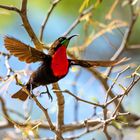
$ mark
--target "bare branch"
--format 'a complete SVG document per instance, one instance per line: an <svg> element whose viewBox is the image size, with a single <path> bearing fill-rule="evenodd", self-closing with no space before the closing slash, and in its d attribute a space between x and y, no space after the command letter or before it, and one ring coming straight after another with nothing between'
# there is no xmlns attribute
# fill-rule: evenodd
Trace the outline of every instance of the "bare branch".
<svg viewBox="0 0 140 140"><path fill-rule="evenodd" d="M86 15L90 13L94 8L93 4L92 6L91 6L87 9L82 12L72 24L68 30L63 34L63 36L67 36L76 26L80 23L82 18Z"/></svg>
<svg viewBox="0 0 140 140"><path fill-rule="evenodd" d="M112 90L109 90L108 92L109 86L107 82L107 77L102 76L102 74L96 70L94 69L88 69L101 83L101 84L105 90L106 92L107 90L109 95L112 99L116 97L115 96ZM117 105L119 101L118 100L114 100L114 104ZM120 106L121 113L122 111L123 113L123 109L124 110L122 106Z"/></svg>
<svg viewBox="0 0 140 140"><path fill-rule="evenodd" d="M82 73L81 68L77 74L76 73L74 80L73 81L72 88L73 86L73 91L76 96L78 95L77 83L79 78L80 78L81 73L81 71ZM74 120L75 122L78 121L79 105L79 102L76 102L79 100L75 100L77 101L74 101Z"/></svg>
<svg viewBox="0 0 140 140"><path fill-rule="evenodd" d="M138 14L135 14L133 10L133 6L131 4L130 6L132 18L130 19L132 19L128 28L129 29L126 29L122 42L120 46L120 47L112 57L110 60L114 60L118 58L119 58L119 57L123 52L126 48L131 35L131 33L136 22L138 17ZM111 67L106 70L106 75L109 76L113 67Z"/></svg>
<svg viewBox="0 0 140 140"><path fill-rule="evenodd" d="M27 0L22 0L22 3L20 15L22 19L23 25L29 35L31 39L34 43L35 47L40 50L42 50L43 46L39 41L30 24L27 17Z"/></svg>
<svg viewBox="0 0 140 140"><path fill-rule="evenodd" d="M35 102L36 104L43 112L44 113L47 120L50 128L56 135L60 140L64 140L63 139L59 131L57 131L51 120L51 119L48 113L48 110L44 108L34 95L33 95L27 90L25 86L21 85L18 81L17 77L15 77L16 79L17 84L18 84L23 87L27 94L31 97L32 97L32 98Z"/></svg>
<svg viewBox="0 0 140 140"><path fill-rule="evenodd" d="M48 113L47 109L44 108L40 103L35 96L32 97L32 96L29 92L30 97L31 96L39 108L42 110L45 115L48 122L52 131L56 130L55 129L55 128L52 122L51 121L51 120Z"/></svg>
<svg viewBox="0 0 140 140"><path fill-rule="evenodd" d="M136 78L135 75L134 76L131 83L130 84L126 89L123 94L123 95L120 100L117 106L116 107L115 111L113 112L112 116L116 116L115 115L119 109L120 106L125 96L128 95L128 94L130 91L134 86L140 79L140 77L136 79L134 78Z"/></svg>
<svg viewBox="0 0 140 140"><path fill-rule="evenodd" d="M40 31L40 41L44 40L43 39L44 30L48 21L49 18L51 14L56 6L61 0L54 0L51 5L51 6L48 11L47 15L44 21L41 26Z"/></svg>
<svg viewBox="0 0 140 140"><path fill-rule="evenodd" d="M105 18L109 20L111 20L112 16L112 14L114 11L120 0L115 0L110 9L109 10L109 11L106 16Z"/></svg>
<svg viewBox="0 0 140 140"><path fill-rule="evenodd" d="M5 103L5 102L2 97L0 97L0 101L2 106L2 111L6 120L7 120L8 124L9 125L13 126L12 121L11 123L11 118L8 113L7 110Z"/></svg>
<svg viewBox="0 0 140 140"><path fill-rule="evenodd" d="M11 6L0 5L0 8L8 10L18 12L16 13L20 14L20 10L18 8Z"/></svg>
<svg viewBox="0 0 140 140"><path fill-rule="evenodd" d="M25 120L27 119L23 114L15 110L11 109L7 109L8 112L11 113L15 114L21 118Z"/></svg>
<svg viewBox="0 0 140 140"><path fill-rule="evenodd" d="M22 4L21 9L20 11L19 9L15 7L9 6L0 5L0 9L1 8L8 10L17 12L20 16L22 20L24 28L25 28L31 39L34 43L35 47L40 50L42 50L43 46L44 45L40 43L30 24L27 17L27 0L22 0Z"/></svg>
<svg viewBox="0 0 140 140"><path fill-rule="evenodd" d="M111 136L108 134L107 127L106 123L105 122L103 129L103 131L105 135L107 140L111 140Z"/></svg>
<svg viewBox="0 0 140 140"><path fill-rule="evenodd" d="M88 101L82 99L75 95L69 91L67 90L62 90L64 91L60 90L62 91L58 90L54 90L54 92L64 92L69 94L75 98L77 100L85 103L90 104L95 106L104 107L104 105L99 104Z"/></svg>
<svg viewBox="0 0 140 140"><path fill-rule="evenodd" d="M106 97L105 102L101 103L96 103L82 99L76 95L67 90L63 90L61 91L59 86L57 83L53 84L53 88L57 99L57 106L58 110L57 115L57 121L53 123L47 109L43 106L35 96L28 92L24 85L20 83L17 76L20 72L19 73L12 70L9 64L9 59L11 55L7 53L1 52L0 51L0 55L5 56L5 65L7 69L7 76L11 75L11 71L14 73L12 81L14 76L18 85L22 86L26 92L33 100L45 116L45 122L40 120L36 121L21 122L15 121L10 118L9 113L13 113L20 117L24 120L26 120L23 114L21 114L15 110L13 110L6 108L5 102L1 96L0 101L2 108L2 112L6 120L5 124L2 122L0 125L0 129L9 128L14 128L14 126L22 129L41 128L39 129L51 130L55 135L55 140L62 140L66 139L67 140L79 138L88 133L99 129L103 129L104 134L108 140L111 140L110 134L107 128L115 121L124 127L129 127L131 126L135 128L139 126L135 124L140 118L140 117L136 115L129 115L129 112L124 112L124 109L122 105L123 100L125 97L139 80L140 80L139 67L132 73L130 77L132 81L130 83L126 88L121 85L119 86L123 88L123 93L118 93L118 96L112 91L115 85L120 77L120 75L128 69L128 67L122 71L118 73L113 82L111 86L109 86L107 77L110 75L112 68L107 69L107 76L103 74L97 70L92 68L86 70L92 73L95 78L98 79L101 85L106 91ZM76 104L79 101L88 104L93 106L91 107L98 107L102 108L102 112L101 112L103 119L99 119L99 116L95 115L85 119L81 121L76 120L76 121L69 124L64 124L64 117L65 100L63 95L63 91L76 99ZM47 23L53 11L57 5L61 0L53 0L53 1L43 22L41 26L39 40L36 35L28 19L27 12L27 6L28 0L22 0L21 8L19 9L15 7L11 6L0 5L0 8L7 9L5 10L13 11L19 14L21 18L25 29L29 35L37 49L41 50L46 47L41 43L43 39L44 31ZM114 20L105 26L98 26L100 27L105 27L93 37L93 31L90 36L86 37L84 43L80 47L79 52L85 50L88 45L95 39L107 32L111 31L117 27L121 27L127 24L123 21L118 20ZM119 57L126 48L133 28L138 16L138 14L134 11L134 7L130 4L130 8L132 16L132 20L128 28L125 33L121 46L111 59L114 60ZM94 5L81 12L79 15L69 28L63 35L66 36L80 23L86 18L87 19L92 20L92 10L98 7ZM80 131L79 135L76 133L67 138L63 138L63 134L70 132L78 131L79 129ZM116 0L113 5L109 10L108 16L111 16L114 9L117 4L118 4L119 0ZM120 116L124 116L130 124L122 123L120 117ZM72 53L69 49L68 55L74 59L76 58L75 53ZM113 105L111 104L115 103L114 111L110 112L109 105ZM74 47L73 51L78 51L78 49ZM96 4L101 2L103 0L98 0ZM0 77L1 81L4 82L3 78ZM88 21L93 23L90 25L94 25L93 21ZM108 95L112 99L108 100ZM54 138L51 139L54 140Z"/></svg>
<svg viewBox="0 0 140 140"><path fill-rule="evenodd" d="M56 95L57 99L58 112L57 113L57 129L56 127L57 131L59 131L60 135L62 133L61 130L62 126L64 123L64 103L65 105L64 97L61 91L60 92L60 87L59 87L58 83L54 83L53 85L53 89L55 89L59 90L59 92L56 92L54 91ZM55 138L58 139L58 137Z"/></svg>
<svg viewBox="0 0 140 140"><path fill-rule="evenodd" d="M129 66L126 67L126 68L117 74L116 78L115 78L113 83L108 90L106 96L106 100L105 98L106 101L104 102L107 102L109 94L108 94L112 88L113 88L116 83L118 79L121 75L123 73L131 67Z"/></svg>
<svg viewBox="0 0 140 140"><path fill-rule="evenodd" d="M104 106L106 107L117 99L121 98L123 95L124 94L119 94L121 95L118 95L113 98L107 102L106 102Z"/></svg>

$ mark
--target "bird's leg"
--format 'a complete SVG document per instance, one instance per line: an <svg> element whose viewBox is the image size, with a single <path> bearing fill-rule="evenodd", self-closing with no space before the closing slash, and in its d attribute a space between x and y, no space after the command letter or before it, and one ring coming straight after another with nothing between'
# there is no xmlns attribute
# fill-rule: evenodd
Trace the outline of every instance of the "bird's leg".
<svg viewBox="0 0 140 140"><path fill-rule="evenodd" d="M48 87L46 85L46 88L49 99L51 99L52 102L53 98L50 93Z"/></svg>
<svg viewBox="0 0 140 140"><path fill-rule="evenodd" d="M50 98L52 102L53 98L50 93L48 88L46 84L45 88L46 86L46 91L45 92L41 92L40 95L45 94L47 93L49 98L49 100Z"/></svg>

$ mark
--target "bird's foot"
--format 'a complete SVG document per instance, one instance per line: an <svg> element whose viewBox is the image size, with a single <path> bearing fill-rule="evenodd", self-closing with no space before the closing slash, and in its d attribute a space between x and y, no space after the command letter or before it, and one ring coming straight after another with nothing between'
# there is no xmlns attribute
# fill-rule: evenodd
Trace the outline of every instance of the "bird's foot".
<svg viewBox="0 0 140 140"><path fill-rule="evenodd" d="M47 91L43 92L40 93L40 97L42 94L47 94L49 98L51 101L52 103L53 99L53 98L49 91L47 85L46 87Z"/></svg>

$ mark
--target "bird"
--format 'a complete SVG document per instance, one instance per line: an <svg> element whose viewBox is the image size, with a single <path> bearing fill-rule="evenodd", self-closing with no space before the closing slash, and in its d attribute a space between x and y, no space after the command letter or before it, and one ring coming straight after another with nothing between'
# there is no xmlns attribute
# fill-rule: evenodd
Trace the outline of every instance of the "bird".
<svg viewBox="0 0 140 140"><path fill-rule="evenodd" d="M13 98L18 99L22 101L24 101L28 98L29 94L25 91L25 87L30 94L34 89L40 86L46 86L48 92L50 97L52 98L49 92L48 91L47 85L57 82L66 76L68 72L70 67L76 65L87 68L92 67L98 66L107 67L113 66L119 64L124 61L124 58L120 59L121 60L107 61L101 61L95 60L97 61L88 60L68 59L66 51L69 43L71 39L78 35L72 35L68 37L64 36L60 37L54 41L54 42L51 46L48 51L48 54L46 54L42 51L38 50L34 47L32 47L13 37L7 36L4 37L4 45L11 55L13 55L19 59L21 61L25 61L23 62L30 63L41 62L40 66L32 73L28 81L21 89L11 96Z"/></svg>

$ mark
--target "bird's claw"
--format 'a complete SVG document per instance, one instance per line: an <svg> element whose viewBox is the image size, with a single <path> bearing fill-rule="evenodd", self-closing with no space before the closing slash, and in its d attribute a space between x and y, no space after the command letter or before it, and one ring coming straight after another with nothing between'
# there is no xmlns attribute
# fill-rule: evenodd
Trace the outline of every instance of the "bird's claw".
<svg viewBox="0 0 140 140"><path fill-rule="evenodd" d="M42 94L46 94L47 93L48 97L51 101L52 103L53 99L53 98L49 91L45 91L47 92L41 92L40 95L41 97Z"/></svg>

